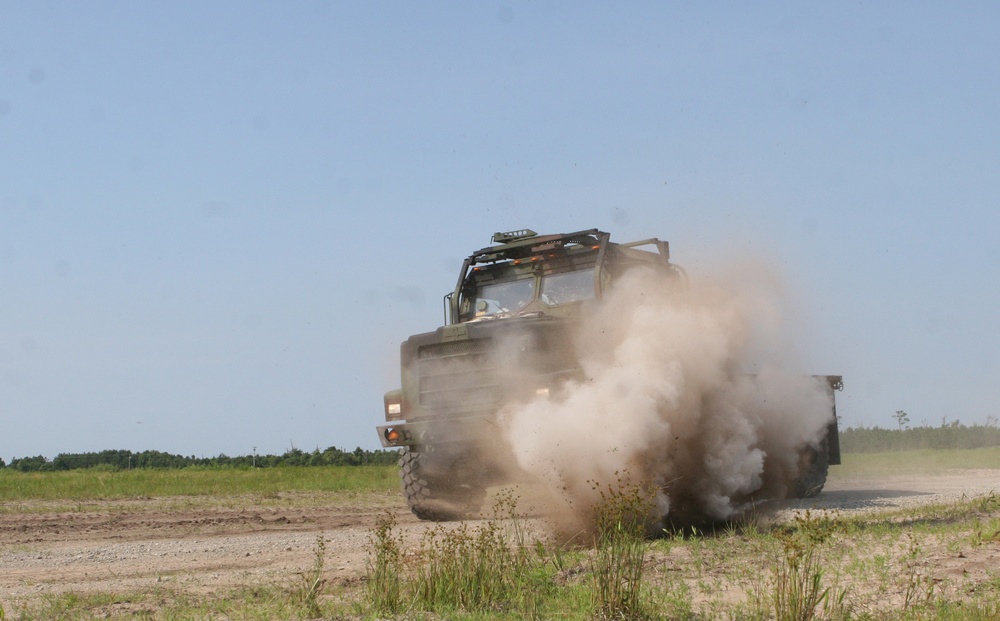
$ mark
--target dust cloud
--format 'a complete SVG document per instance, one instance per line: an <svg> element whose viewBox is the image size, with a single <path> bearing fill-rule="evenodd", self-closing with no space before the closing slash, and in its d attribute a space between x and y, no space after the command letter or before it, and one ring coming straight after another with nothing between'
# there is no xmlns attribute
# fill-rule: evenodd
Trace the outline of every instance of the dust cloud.
<svg viewBox="0 0 1000 621"><path fill-rule="evenodd" d="M784 369L793 354L785 344L778 280L736 273L713 285L682 285L649 270L634 270L618 279L614 290L586 314L573 340L585 379L568 383L559 391L501 411L500 422L520 469L545 490L549 514L584 523L601 490L625 484L650 488L651 519L676 523L733 519L759 499L783 497L799 473L800 454L806 446L817 446L831 417L831 398L822 381Z"/></svg>

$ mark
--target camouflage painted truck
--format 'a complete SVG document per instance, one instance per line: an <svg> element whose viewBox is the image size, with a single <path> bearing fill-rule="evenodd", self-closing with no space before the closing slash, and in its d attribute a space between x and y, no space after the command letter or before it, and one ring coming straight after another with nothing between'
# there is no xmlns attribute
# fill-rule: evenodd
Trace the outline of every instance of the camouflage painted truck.
<svg viewBox="0 0 1000 621"><path fill-rule="evenodd" d="M581 379L570 336L574 320L588 301L600 299L626 271L639 265L659 271L665 278L686 281L684 270L670 261L668 243L654 238L628 243L612 243L608 233L593 229L565 234L539 235L528 229L494 234L491 246L475 251L464 261L455 289L444 297L445 325L431 332L410 336L401 346L401 387L384 394L385 425L376 427L383 447L400 449L401 484L409 507L420 519L453 519L479 510L489 486L504 483L506 458L495 416L505 404L547 394L568 380ZM819 448L803 447L801 475L789 493L800 498L820 493L830 465L841 463L835 409ZM831 393L842 386L840 376L817 376L825 379Z"/></svg>

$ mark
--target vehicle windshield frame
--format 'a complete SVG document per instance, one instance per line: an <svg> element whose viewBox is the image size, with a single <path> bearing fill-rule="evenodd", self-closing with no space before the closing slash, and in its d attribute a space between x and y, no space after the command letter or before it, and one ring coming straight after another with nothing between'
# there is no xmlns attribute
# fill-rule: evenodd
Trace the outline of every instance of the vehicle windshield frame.
<svg viewBox="0 0 1000 621"><path fill-rule="evenodd" d="M472 306L474 318L509 316L518 313L530 304L536 299L537 278L532 275L480 283L476 284L472 298Z"/></svg>
<svg viewBox="0 0 1000 621"><path fill-rule="evenodd" d="M542 274L538 287L538 299L547 306L552 307L582 302L593 299L598 296L595 284L596 265L589 265L567 270Z"/></svg>

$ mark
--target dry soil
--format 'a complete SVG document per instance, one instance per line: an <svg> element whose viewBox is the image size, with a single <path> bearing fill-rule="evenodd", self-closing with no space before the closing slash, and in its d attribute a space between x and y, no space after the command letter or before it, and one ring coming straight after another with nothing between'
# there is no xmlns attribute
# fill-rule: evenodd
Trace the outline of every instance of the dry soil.
<svg viewBox="0 0 1000 621"><path fill-rule="evenodd" d="M325 541L325 575L331 583L350 584L364 575L366 541L378 515L387 510L394 514L401 531L414 542L429 526L409 514L401 496L375 502L334 502L311 506L295 495L269 500L266 506L249 497L244 502L178 503L176 499L142 499L109 503L90 502L56 512L40 503L19 503L0 506L0 604L63 591L120 592L160 585L195 592L292 579L313 567L319 536ZM965 470L945 472L935 476L844 479L833 476L819 498L782 504L777 513L778 519L804 508L848 513L981 496L1000 489L1000 470Z"/></svg>

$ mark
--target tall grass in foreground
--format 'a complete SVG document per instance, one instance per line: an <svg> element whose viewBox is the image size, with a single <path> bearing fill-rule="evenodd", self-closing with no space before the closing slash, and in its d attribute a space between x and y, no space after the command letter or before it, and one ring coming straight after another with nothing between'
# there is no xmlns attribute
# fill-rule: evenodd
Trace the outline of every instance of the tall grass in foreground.
<svg viewBox="0 0 1000 621"><path fill-rule="evenodd" d="M697 621L761 621L785 618L820 621L994 621L1000 618L1000 571L993 569L973 581L955 574L951 562L966 555L975 563L993 558L1000 521L1000 500L994 495L958 503L889 509L882 513L843 517L815 514L774 525L762 523L669 539L645 541L639 614L625 618ZM595 549L520 545L526 565L516 571L522 592L483 599L476 610L468 601L426 602L417 597L425 549L407 546L388 512L381 530L372 531L370 552L386 551L383 577L377 581L369 564L368 583L335 585L323 564L324 546L318 540L311 568L246 586L210 588L203 582L188 583L184 576L164 576L164 580L117 592L32 592L21 597L3 596L7 618L28 621L107 619L157 621L216 619L268 620L277 619L451 619L473 621L548 618L570 621L592 621L599 615L592 593ZM506 517L495 517L509 549L519 540ZM378 586L399 588L381 607L371 599ZM486 582L500 578L488 571L477 575ZM470 546L476 541L476 528L467 530ZM502 593L492 584L484 593Z"/></svg>
<svg viewBox="0 0 1000 621"><path fill-rule="evenodd" d="M319 597L325 584L323 576L325 564L325 553L326 549L324 533L320 533L317 537L314 549L314 559L313 566L307 571L300 574L301 582L298 593L304 610L310 618L318 618L323 615L319 603Z"/></svg>
<svg viewBox="0 0 1000 621"><path fill-rule="evenodd" d="M624 482L620 476L616 485L605 488L595 484L599 499L594 509L594 551L592 567L596 615L604 619L637 619L645 616L640 599L646 550L647 521L653 502L652 490Z"/></svg>
<svg viewBox="0 0 1000 621"><path fill-rule="evenodd" d="M600 499L594 509L593 551L550 548L541 542L527 543L522 517L516 512L516 502L510 494L501 494L494 505L493 518L473 528L466 523L435 526L426 531L415 554L407 560L402 556L403 538L396 530L395 518L389 513L379 518L369 537L365 599L366 609L381 615L420 612L444 614L505 614L528 617L575 614L603 619L636 619L656 616L642 604L644 562L648 547L646 523L651 495L632 485L598 490ZM590 559L572 569L567 567L567 555ZM589 578L571 582L565 576L584 574L589 566ZM569 614L560 601L576 612Z"/></svg>
<svg viewBox="0 0 1000 621"><path fill-rule="evenodd" d="M461 526L447 530L437 526L408 564L401 562L402 538L392 534L392 522L386 522L373 541L381 541L382 561L369 563L368 610L386 616L432 613L449 618L485 618L558 617L568 619L677 619L713 621L740 619L787 621L981 621L997 619L1000 572L974 590L954 589L947 595L936 590L939 579L927 572L928 556L912 533L919 523L937 529L938 537L951 539L950 547L995 545L998 504L994 496L954 505L895 511L891 517L871 515L846 519L807 512L786 523L770 525L754 523L710 534L695 533L692 540L647 540L642 508L648 496L625 487L606 490L596 511L592 547L520 556L520 564L508 565L504 559L514 549L527 550L523 542L511 549L512 540L494 536L500 527L492 521L482 531ZM727 578L730 584L743 583L747 599L709 608L692 600L699 590L713 593L726 585L718 575L742 572L744 579ZM877 564L846 566L845 550L856 549L861 561L871 560L873 547L886 555L884 574ZM673 547L693 547L691 566L667 553ZM700 549L713 550L720 555L708 561L709 579L702 575ZM399 588L379 604L389 582ZM664 567L658 578L646 576L649 568ZM532 599L517 598L517 589L536 594ZM511 578L512 590L504 590L500 577ZM490 554L480 553L476 543L486 541Z"/></svg>
<svg viewBox="0 0 1000 621"><path fill-rule="evenodd" d="M784 553L774 563L772 580L769 585L771 609L776 621L810 621L817 617L818 607L828 599L831 588L824 586L822 548L832 533L829 521L813 519L807 511L805 516L795 516L795 529L784 533L778 532Z"/></svg>
<svg viewBox="0 0 1000 621"><path fill-rule="evenodd" d="M402 537L396 530L396 521L393 513L387 511L376 519L376 525L368 534L368 549L369 553L366 563L367 576L365 597L371 608L378 613L394 614L402 609L401 593L403 548L404 544Z"/></svg>
<svg viewBox="0 0 1000 621"><path fill-rule="evenodd" d="M424 562L417 568L415 598L419 607L430 610L451 610L490 611L513 607L530 612L533 589L531 582L531 561L523 544L516 540L508 541L504 527L498 520L490 520L474 530L463 524L453 529L433 529L427 532L419 553Z"/></svg>
<svg viewBox="0 0 1000 621"><path fill-rule="evenodd" d="M369 557L367 563L366 603L371 610L381 614L396 614L408 607L416 610L443 613L482 613L514 611L530 616L535 614L537 600L550 582L551 572L545 572L544 563L533 557L525 538L522 521L516 510L516 502L510 494L501 494L494 503L493 517L474 529L464 523L451 526L437 525L426 532L416 553L413 566L405 567L401 552L402 538L395 530L395 521L391 514L381 517L369 535Z"/></svg>
<svg viewBox="0 0 1000 621"><path fill-rule="evenodd" d="M248 494L273 494L292 491L371 493L398 490L398 475L396 466L322 466L318 467L279 467L262 469L208 468L190 468L171 470L137 469L120 471L98 468L53 472L23 473L7 469L0 470L0 501L47 500L99 500L171 496L232 496Z"/></svg>

